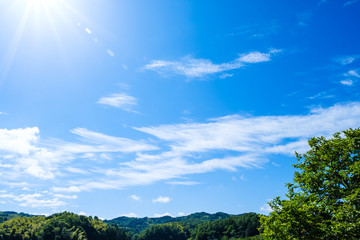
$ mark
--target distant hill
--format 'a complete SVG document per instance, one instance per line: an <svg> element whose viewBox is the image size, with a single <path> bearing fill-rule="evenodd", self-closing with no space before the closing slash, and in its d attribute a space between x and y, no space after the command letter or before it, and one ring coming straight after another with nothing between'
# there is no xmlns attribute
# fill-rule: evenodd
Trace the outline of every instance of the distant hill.
<svg viewBox="0 0 360 240"><path fill-rule="evenodd" d="M66 212L54 214L47 217L9 211L0 212L0 240L27 239L39 240L44 239L73 239L72 236L76 236L76 239L95 239L138 240L166 240L170 239L175 240L195 240L216 239L251 240L262 240L258 229L260 228L259 215L255 213L246 213L238 215L232 215L220 212L213 214L203 212L191 214L187 216L177 217L166 216L157 218L142 218L120 217L110 220L101 221L96 217L88 217Z"/></svg>
<svg viewBox="0 0 360 240"><path fill-rule="evenodd" d="M180 223L180 224L189 228L194 228L195 226L205 222L210 222L229 218L232 216L240 216L238 215L232 215L221 212L215 213L216 214L211 214L203 212L200 212L180 217L176 217L166 216L158 218L147 218L149 217L141 218L127 217L123 216L110 220L103 221L110 224L115 224L122 228L135 233L139 233L146 229L150 226L160 224L176 222Z"/></svg>
<svg viewBox="0 0 360 240"><path fill-rule="evenodd" d="M10 220L14 218L23 217L34 217L35 215L28 214L24 213L19 213L12 211L0 211L0 224L6 221Z"/></svg>

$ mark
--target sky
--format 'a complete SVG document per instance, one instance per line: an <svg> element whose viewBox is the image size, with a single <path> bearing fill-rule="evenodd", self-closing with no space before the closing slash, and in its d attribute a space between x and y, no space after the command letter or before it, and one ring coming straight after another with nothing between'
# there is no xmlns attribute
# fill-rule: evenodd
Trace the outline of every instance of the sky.
<svg viewBox="0 0 360 240"><path fill-rule="evenodd" d="M0 210L42 214L50 214L66 211L109 219L121 216L141 217L182 216L197 212L241 214L247 212L267 214L271 211L267 202L277 196L284 197L287 191L285 184L292 181L296 160L294 152L305 153L308 149L307 141L312 137L324 136L330 138L334 132L360 127L360 0L306 0L299 1L277 0L224 0L191 0L0 0Z"/></svg>

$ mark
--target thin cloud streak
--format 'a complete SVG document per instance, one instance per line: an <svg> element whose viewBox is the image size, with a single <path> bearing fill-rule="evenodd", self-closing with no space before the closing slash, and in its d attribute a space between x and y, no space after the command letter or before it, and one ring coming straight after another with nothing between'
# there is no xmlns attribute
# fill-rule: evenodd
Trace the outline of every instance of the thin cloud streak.
<svg viewBox="0 0 360 240"><path fill-rule="evenodd" d="M158 198L152 200L153 203L169 203L172 199L168 197L159 196Z"/></svg>
<svg viewBox="0 0 360 240"><path fill-rule="evenodd" d="M250 52L245 54L241 54L238 58L233 61L225 63L217 64L213 63L211 60L205 59L197 59L190 57L185 57L179 61L153 60L150 64L145 65L144 69L156 71L161 74L172 73L183 75L189 78L201 78L210 75L218 73L223 73L232 70L239 69L243 67L247 64L251 64L270 61L272 56L277 53L282 51L277 49L273 49L266 53L262 53L258 51Z"/></svg>
<svg viewBox="0 0 360 240"><path fill-rule="evenodd" d="M107 105L114 107L119 108L123 110L136 113L137 112L133 110L133 107L139 105L137 104L137 100L136 98L125 93L114 93L107 97L103 97L99 99L97 103Z"/></svg>
<svg viewBox="0 0 360 240"><path fill-rule="evenodd" d="M348 56L344 56L340 57L334 59L334 61L342 65L344 65L344 66L352 63L358 59L359 59L359 55L352 55Z"/></svg>

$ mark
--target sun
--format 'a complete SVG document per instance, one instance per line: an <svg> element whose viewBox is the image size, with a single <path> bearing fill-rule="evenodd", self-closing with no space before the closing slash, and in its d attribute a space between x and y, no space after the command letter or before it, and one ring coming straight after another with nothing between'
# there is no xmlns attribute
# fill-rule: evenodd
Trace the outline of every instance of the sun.
<svg viewBox="0 0 360 240"><path fill-rule="evenodd" d="M59 3L60 3L60 0L28 0L28 5L32 10L39 11L49 11L50 8L57 8Z"/></svg>
<svg viewBox="0 0 360 240"><path fill-rule="evenodd" d="M82 13L72 6L71 1L63 0L3 0L8 2L7 9L1 9L0 13L7 13L8 21L13 27L13 37L0 63L0 84L6 77L16 57L20 45L28 40L27 38L32 36L48 34L53 36L53 39L61 49L62 38L67 38L62 31L63 35L59 34L59 29L69 29L81 21Z"/></svg>

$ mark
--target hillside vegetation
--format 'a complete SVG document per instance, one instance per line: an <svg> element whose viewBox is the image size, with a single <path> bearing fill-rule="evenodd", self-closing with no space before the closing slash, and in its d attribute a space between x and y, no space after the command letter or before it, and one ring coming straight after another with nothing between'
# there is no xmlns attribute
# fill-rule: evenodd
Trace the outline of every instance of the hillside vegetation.
<svg viewBox="0 0 360 240"><path fill-rule="evenodd" d="M6 216L12 218L0 224L0 240L18 240L22 239L35 240L87 240L148 240L185 240L246 239L260 239L258 229L260 227L259 216L254 213L247 213L240 215L231 215L223 213L210 214L204 213L197 213L182 217L174 218L168 216L159 218L134 218L122 217L104 222L95 217L80 216L72 213L65 212L52 215L48 217L23 214L3 212L1 216Z"/></svg>
<svg viewBox="0 0 360 240"><path fill-rule="evenodd" d="M22 216L16 216L10 220L3 222L0 226L0 240L61 240L73 239L80 240L127 240L128 238L125 232L118 227L106 224L97 218L76 215L76 214L65 212L63 213L55 214L48 217L40 216L34 216L30 217Z"/></svg>

